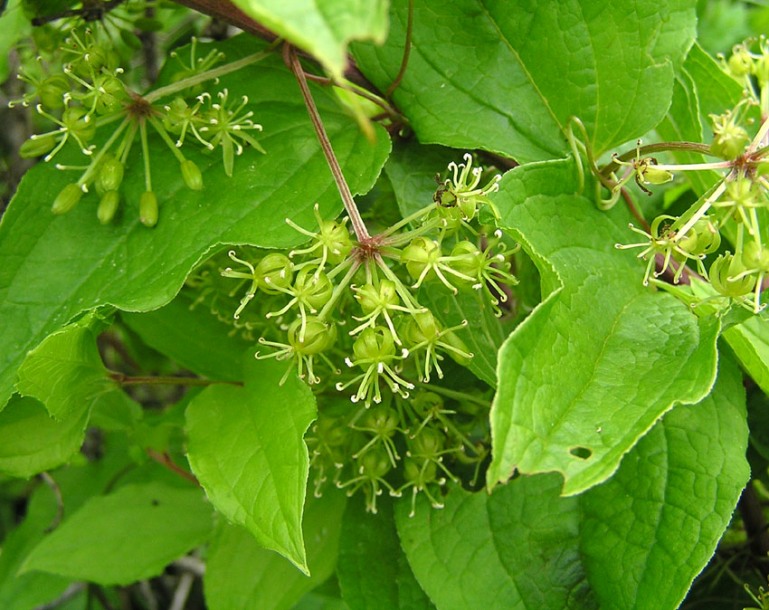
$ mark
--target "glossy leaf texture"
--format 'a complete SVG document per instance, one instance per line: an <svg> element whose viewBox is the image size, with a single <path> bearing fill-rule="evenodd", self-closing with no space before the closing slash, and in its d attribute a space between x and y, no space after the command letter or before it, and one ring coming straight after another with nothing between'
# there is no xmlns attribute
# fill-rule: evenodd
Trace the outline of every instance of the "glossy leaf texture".
<svg viewBox="0 0 769 610"><path fill-rule="evenodd" d="M502 222L538 264L547 298L507 339L500 353L497 372L499 383L491 414L493 460L487 472L488 486L507 479L516 471L526 474L556 471L564 476L563 494L577 494L611 477L623 456L653 425L675 403L696 403L709 393L716 376L716 341L720 325L715 317L698 319L687 306L669 295L643 286L640 277L645 263L629 252L615 250L615 242L636 240L627 229L628 213L618 208L608 214L597 210L593 202L577 194L573 164L569 161L523 166L507 173L494 200L502 215Z"/></svg>
<svg viewBox="0 0 769 610"><path fill-rule="evenodd" d="M610 11L602 0L571 0L559 2L472 0L448 3L437 0L415 0L411 51L407 68L393 96L422 143L438 143L460 148L489 150L526 162L563 156L568 149L564 135L572 116L583 120L595 148L600 153L649 131L663 118L670 104L675 69L682 62L694 39L696 19L693 0L676 0L662 3L652 0L634 0L613 5ZM385 46L354 45L354 55L364 73L384 92L396 78L403 58L408 18L407 0L394 0L391 15L391 31Z"/></svg>
<svg viewBox="0 0 769 610"><path fill-rule="evenodd" d="M245 386L219 385L209 387L192 400L187 410L188 457L192 468L215 508L233 523L244 526L263 547L277 551L307 574L308 568L301 525L309 465L308 450L302 438L316 415L315 400L309 388L294 375L289 375L284 383L280 383L284 371L294 362L257 361L251 356L245 367Z"/></svg>
<svg viewBox="0 0 769 610"><path fill-rule="evenodd" d="M363 3L351 3L345 0L285 0L281 2L271 2L263 0L233 0L244 12L279 36L318 59L333 78L340 79L348 65L347 46L351 40L371 40L378 44L382 43L386 37L388 20L387 16L388 0L375 0Z"/></svg>
<svg viewBox="0 0 769 610"><path fill-rule="evenodd" d="M251 610L257 602L260 610L287 610L294 607L303 595L324 582L333 573L336 566L341 525L346 502L344 494L331 492L320 498L308 496L302 527L307 549L307 561L311 574L309 578L300 572L283 557L260 546L253 534L244 528L221 521L208 550L204 583L207 607L213 610Z"/></svg>
<svg viewBox="0 0 769 610"><path fill-rule="evenodd" d="M312 206L318 201L326 218L342 209L339 197L300 96L296 82L279 57L273 56L210 85L214 94L227 87L231 95L248 95L249 107L264 130L259 139L267 154L249 150L236 158L233 178L225 176L220 154L184 153L201 167L206 188L196 193L185 187L176 161L161 140L150 138L153 184L161 205L160 222L150 231L138 221L137 201L145 186L139 154L130 157L123 185L126 199L121 217L111 226L101 226L96 218L97 196L86 196L71 213L54 217L49 207L59 191L74 178L42 162L28 172L0 223L0 258L5 261L0 270L0 343L4 348L0 357L0 405L5 403L12 390L17 369L25 353L81 312L107 303L129 311L150 311L168 302L177 293L189 271L216 244L250 244L268 247L287 247L305 239L284 222L289 215L303 226L313 226ZM369 142L327 90L311 87L340 163L354 193L366 192L374 182L390 149L385 130L376 129L376 143ZM264 47L251 39L240 37L217 45L232 61ZM71 154L69 161L77 164L83 159Z"/></svg>
<svg viewBox="0 0 769 610"><path fill-rule="evenodd" d="M452 489L443 511L431 511L425 501L419 502L415 517L408 518L409 504L402 500L395 515L401 542L418 581L441 610L475 607L508 608L620 609L629 607L652 610L678 607L695 576L707 563L727 525L750 471L744 456L748 434L745 422L745 396L735 362L723 359L718 383L710 396L697 405L678 407L668 414L632 449L612 479L578 497L559 497L560 481L556 475L523 476L495 489L491 496Z"/></svg>
<svg viewBox="0 0 769 610"><path fill-rule="evenodd" d="M36 546L21 567L24 572L36 570L102 584L125 584L159 575L167 564L204 542L210 534L212 523L212 511L198 488L173 486L158 480L141 484L127 484L109 495L93 497Z"/></svg>

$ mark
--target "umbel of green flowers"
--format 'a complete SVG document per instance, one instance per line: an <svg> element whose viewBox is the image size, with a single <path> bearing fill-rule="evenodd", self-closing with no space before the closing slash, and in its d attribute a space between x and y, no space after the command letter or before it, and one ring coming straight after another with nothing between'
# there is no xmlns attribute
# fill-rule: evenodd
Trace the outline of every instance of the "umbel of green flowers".
<svg viewBox="0 0 769 610"><path fill-rule="evenodd" d="M206 302L217 315L259 342L256 358L287 361L284 378L295 374L313 387L319 401L319 418L309 435L316 494L329 482L354 493L364 493L369 510L376 511L376 498L385 491L393 495L425 493L434 507L441 507L442 488L452 481L474 482L488 453L488 397L458 392L441 385L448 368L468 365L473 356L463 339L467 320L447 326L420 300L425 291L443 291L450 296L463 292L476 295L479 305L503 316L509 293L518 282L511 272L510 251L500 230L479 225L479 210L486 208L496 215L488 196L498 188L497 175L481 187L482 171L467 154L462 164L449 165L449 178L439 186L434 202L364 243L358 243L348 228L348 219L324 219L315 205L315 228L303 227L288 218L287 223L308 239L306 244L288 252L239 250L214 259L192 275L188 284L197 291L196 303Z"/></svg>
<svg viewBox="0 0 769 610"><path fill-rule="evenodd" d="M104 225L114 219L122 200L121 187L129 156L138 137L143 162L144 190L138 201L139 217L144 226L154 226L158 220L158 202L152 183L149 132L154 132L169 148L179 164L179 170L186 187L196 191L204 188L202 173L197 165L185 156L182 148L190 144L210 151L220 147L225 174L232 176L235 158L248 146L264 152L254 135L262 130L262 126L254 122L247 97L233 95L227 88L212 92L201 90L203 84L215 82L216 78L262 59L266 53L256 54L228 64L219 65L225 57L215 50L202 57L196 56L197 42L193 40L188 64L176 57L180 67L171 84L140 95L124 82L124 71L107 35L99 35L102 30L72 29L64 41L59 62L38 60L39 75L24 71L19 77L28 84L28 93L10 104L33 105L40 116L52 126L49 131L33 135L21 148L22 157L42 157L49 163L70 143L75 145L85 157L85 165L57 165L57 169L78 172L78 177L59 193L52 205L53 213L64 214L73 209L86 194L94 190L98 198L97 217ZM60 71L50 71L53 65L61 66Z"/></svg>
<svg viewBox="0 0 769 610"><path fill-rule="evenodd" d="M676 294L697 308L707 302L723 313L734 303L758 314L765 308L761 296L769 269L769 245L765 241L769 194L769 50L764 38L735 46L732 54L723 64L725 71L745 86L744 96L737 106L719 115L710 115L713 138L709 147L688 143L670 143L670 149L686 148L715 157L715 161L684 164L662 164L655 158L643 155L640 142L634 157L616 157L603 169L594 169L601 185L611 189L612 196L602 201L602 207L613 205L626 185L633 180L648 194L648 186L669 182L681 173L697 171L721 172L718 181L681 216L660 215L643 228L629 226L641 238L635 243L615 245L619 249L638 249L637 257L646 261L643 284L653 283ZM676 287L683 277L701 287L698 294ZM670 275L668 283L658 279Z"/></svg>

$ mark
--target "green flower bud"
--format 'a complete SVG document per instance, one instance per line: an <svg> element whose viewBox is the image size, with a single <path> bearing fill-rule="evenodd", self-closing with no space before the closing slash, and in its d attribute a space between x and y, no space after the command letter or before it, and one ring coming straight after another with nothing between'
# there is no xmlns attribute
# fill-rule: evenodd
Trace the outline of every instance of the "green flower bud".
<svg viewBox="0 0 769 610"><path fill-rule="evenodd" d="M451 260L448 261L449 266L456 271L472 278L477 278L481 277L485 261L485 256L476 245L469 241L464 240L456 243L451 253ZM454 281L463 282L462 278L456 277Z"/></svg>
<svg viewBox="0 0 769 610"><path fill-rule="evenodd" d="M355 359L363 368L367 368L370 363L375 362L382 362L395 356L395 343L389 330L382 327L370 327L363 330L353 344L353 351Z"/></svg>
<svg viewBox="0 0 769 610"><path fill-rule="evenodd" d="M437 465L434 461L421 459L406 458L403 465L404 479L422 488L428 483L434 482L437 477Z"/></svg>
<svg viewBox="0 0 769 610"><path fill-rule="evenodd" d="M103 192L115 191L119 188L122 182L124 174L124 167L120 160L110 153L106 153L103 158L96 177L96 188Z"/></svg>
<svg viewBox="0 0 769 610"><path fill-rule="evenodd" d="M757 278L753 275L744 276L738 280L734 281L730 279L735 277L746 270L739 260L730 253L726 252L718 257L711 265L709 272L709 279L712 286L718 293L724 296L732 298L737 298L752 292Z"/></svg>
<svg viewBox="0 0 769 610"><path fill-rule="evenodd" d="M376 447L359 456L357 461L359 465L359 472L365 476L372 479L379 479L385 476L391 470L392 466L386 450L380 447Z"/></svg>
<svg viewBox="0 0 769 610"><path fill-rule="evenodd" d="M732 75L739 78L750 74L753 68L753 59L745 46L741 44L733 46L732 54L729 58L727 64L728 69L731 74Z"/></svg>
<svg viewBox="0 0 769 610"><path fill-rule="evenodd" d="M385 404L379 404L369 409L366 413L363 423L364 428L374 432L374 434L382 438L392 437L398 429L400 418L397 411Z"/></svg>
<svg viewBox="0 0 769 610"><path fill-rule="evenodd" d="M90 117L82 107L69 107L64 110L61 121L65 129L66 129L79 138L82 142L87 143L92 139L96 131L96 124Z"/></svg>
<svg viewBox="0 0 769 610"><path fill-rule="evenodd" d="M695 223L689 231L679 242L679 247L693 257L698 257L702 255L711 253L717 250L721 242L721 235L708 218L704 217Z"/></svg>
<svg viewBox="0 0 769 610"><path fill-rule="evenodd" d="M298 272L294 284L294 293L298 299L302 301L311 308L316 309L322 308L329 300L333 292L333 285L324 272L316 273L317 269L313 267L305 267Z"/></svg>
<svg viewBox="0 0 769 610"><path fill-rule="evenodd" d="M714 138L711 144L711 151L714 155L724 159L731 160L735 159L743 153L746 145L750 141L750 137L744 128L735 124L731 115L725 115L722 117L716 117L714 127Z"/></svg>
<svg viewBox="0 0 769 610"><path fill-rule="evenodd" d="M310 316L306 320L303 339L300 338L301 334L302 320L298 319L293 322L289 328L288 333L288 342L294 349L298 353L307 356L314 355L326 350L333 346L337 337L337 330L335 325L326 323L314 316Z"/></svg>
<svg viewBox="0 0 769 610"><path fill-rule="evenodd" d="M742 261L748 269L761 271L765 272L769 271L769 248L765 247L754 241L750 241L744 246L742 257Z"/></svg>
<svg viewBox="0 0 769 610"><path fill-rule="evenodd" d="M445 435L440 431L430 427L425 427L413 439L409 439L408 443L410 452L413 456L429 458L436 458L444 448L445 444Z"/></svg>
<svg viewBox="0 0 769 610"><path fill-rule="evenodd" d="M64 214L70 211L79 202L83 195L83 191L79 185L75 183L71 183L64 187L53 202L52 209L53 214Z"/></svg>
<svg viewBox="0 0 769 610"><path fill-rule="evenodd" d="M156 195L153 191L146 191L141 195L139 205L140 219L141 223L148 227L153 227L157 224L158 218L158 203Z"/></svg>
<svg viewBox="0 0 769 610"><path fill-rule="evenodd" d="M70 91L72 87L70 82L64 74L54 74L43 79L38 89L37 93L44 108L52 110L57 110L64 107L64 94Z"/></svg>
<svg viewBox="0 0 769 610"><path fill-rule="evenodd" d="M106 114L118 110L127 98L124 86L120 80L115 76L111 74L102 74L94 82L94 86L96 90L96 104L95 109L98 114Z"/></svg>
<svg viewBox="0 0 769 610"><path fill-rule="evenodd" d="M364 313L368 314L400 303L400 299L397 293L394 282L384 279L380 281L378 288L371 284L366 284L356 290L355 298L357 299Z"/></svg>
<svg viewBox="0 0 769 610"><path fill-rule="evenodd" d="M320 239L327 250L327 260L332 264L338 264L347 258L354 245L348 229L343 222L331 221L322 221L320 224Z"/></svg>
<svg viewBox="0 0 769 610"><path fill-rule="evenodd" d="M185 183L190 190L197 191L202 190L203 186L203 181L202 174L198 166L192 160L186 159L180 163L181 172Z"/></svg>
<svg viewBox="0 0 769 610"><path fill-rule="evenodd" d="M111 222L115 215L120 201L119 193L115 190L111 190L104 193L101 198L97 210L97 217L101 224L107 224Z"/></svg>
<svg viewBox="0 0 769 610"><path fill-rule="evenodd" d="M268 294L275 294L289 288L293 280L293 265L286 255L278 253L269 253L259 261L255 269L255 274L258 279L259 288Z"/></svg>
<svg viewBox="0 0 769 610"><path fill-rule="evenodd" d="M437 242L425 237L417 237L401 252L401 261L406 267L411 277L415 279L419 278L426 268L435 264L441 255L441 249Z"/></svg>
<svg viewBox="0 0 769 610"><path fill-rule="evenodd" d="M33 135L20 146L19 153L22 158L35 158L46 154L52 150L56 144L56 140L54 134L46 134L41 136Z"/></svg>

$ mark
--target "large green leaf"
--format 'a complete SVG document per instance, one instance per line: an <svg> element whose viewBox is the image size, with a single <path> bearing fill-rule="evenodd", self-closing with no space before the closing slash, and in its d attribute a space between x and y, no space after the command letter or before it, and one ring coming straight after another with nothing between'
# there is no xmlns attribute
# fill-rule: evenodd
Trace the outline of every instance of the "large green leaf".
<svg viewBox="0 0 769 610"><path fill-rule="evenodd" d="M105 585L125 584L159 575L167 564L204 542L210 534L212 523L211 507L204 501L203 493L198 488L173 486L157 481L126 485L109 495L93 497L35 548L24 563L23 571L37 570L90 581Z"/></svg>
<svg viewBox="0 0 769 610"><path fill-rule="evenodd" d="M666 415L624 460L615 477L581 497L581 554L592 586L603 608L632 608L653 610L678 607L695 577L707 564L727 526L742 491L750 476L750 469L745 456L748 439L744 390L740 373L732 359L721 356L718 381L711 395L697 405L678 407Z"/></svg>
<svg viewBox="0 0 769 610"><path fill-rule="evenodd" d="M408 501L402 501L396 512L396 521L402 545L417 579L439 609L446 610L472 608L578 608L585 609L593 607L583 571L579 565L578 536L579 517L576 498L557 498L559 482L554 475L522 478L496 490L490 497L484 493L471 494L455 487L445 499L445 508L439 511L432 509L426 501L420 501L413 519L408 516ZM494 522L502 522L504 511L512 517L501 528Z"/></svg>
<svg viewBox="0 0 769 610"><path fill-rule="evenodd" d="M544 285L553 289L542 304L515 330L502 347L498 365L498 390L491 412L493 460L487 473L488 485L508 479L517 468L521 473L560 472L564 475L564 494L578 493L607 479L617 468L622 457L673 404L698 402L710 391L716 374L716 340L720 326L715 318L697 319L688 307L666 293L655 293L640 283L644 262L614 248L616 242L631 239L627 226L628 213L618 208L609 213L599 212L591 201L576 194L573 166L570 162L554 162L521 167L506 173L495 201L508 228L540 265Z"/></svg>
<svg viewBox="0 0 769 610"><path fill-rule="evenodd" d="M346 0L283 0L279 3L266 0L233 0L243 11L284 39L313 55L334 78L340 78L347 67L347 44L352 40L369 39L380 45L384 40L387 32L387 0L372 0L362 3L351 3Z"/></svg>
<svg viewBox="0 0 769 610"><path fill-rule="evenodd" d="M745 398L734 362L724 360L713 394L695 406L679 407L666 415L629 453L612 479L578 497L559 497L560 479L553 475L522 476L495 490L490 496L453 489L446 498L446 508L435 512L424 499L418 504L415 517L409 519L409 502L402 500L395 515L401 542L418 581L441 610L472 608L552 608L575 609L676 608L696 575L706 565L727 525L750 472L745 457L748 431L745 422Z"/></svg>
<svg viewBox="0 0 769 610"><path fill-rule="evenodd" d="M88 408L84 409L78 416L72 416L59 421L52 418L41 403L33 398L14 396L0 415L0 472L15 477L29 477L66 463L80 448L83 442L88 418Z"/></svg>
<svg viewBox="0 0 769 610"><path fill-rule="evenodd" d="M387 499L379 500L377 514L368 513L363 502L356 500L349 502L344 516L337 573L344 601L353 610L394 610L403 609L416 610L420 608L427 610L434 607L416 582L400 545L395 525L392 502Z"/></svg>
<svg viewBox="0 0 769 610"><path fill-rule="evenodd" d="M415 0L412 45L408 68L393 97L422 142L498 152L523 161L541 160L563 155L568 149L563 135L571 116L581 117L599 153L648 131L664 117L672 94L674 68L681 63L695 36L694 0L635 0L612 4L610 11L603 0L570 0L540 3L536 0L464 0L449 3L438 0ZM384 91L397 76L404 51L407 20L407 0L393 2L391 31L385 46L354 45L355 57L366 75Z"/></svg>
<svg viewBox="0 0 769 610"><path fill-rule="evenodd" d="M188 455L191 466L214 506L231 521L248 529L262 546L279 552L307 574L308 569L301 527L301 523L309 465L308 451L302 437L316 415L315 400L309 388L294 375L290 375L281 386L280 381L288 364L284 362L258 361L251 356L245 367L245 387L222 385L210 386L192 401L187 410Z"/></svg>
<svg viewBox="0 0 769 610"><path fill-rule="evenodd" d="M308 578L279 555L262 547L250 532L244 528L221 522L207 554L205 581L206 606L212 610L250 610L257 607L261 610L291 609L302 596L322 583L333 573L337 559L340 530L346 501L343 493L331 491L320 498L308 497L302 527L307 547L307 562L312 575Z"/></svg>
<svg viewBox="0 0 769 610"><path fill-rule="evenodd" d="M168 302L178 291L191 268L215 245L221 243L284 247L305 239L284 222L289 215L303 226L313 227L312 206L318 201L325 217L337 212L342 206L295 82L280 58L274 57L223 78L212 89L214 93L227 86L231 95L247 95L256 120L265 128L259 140L268 153L263 155L250 149L236 159L233 178L225 177L220 156L184 150L202 168L206 189L195 193L185 188L176 161L161 140L151 140L153 185L161 203L160 221L152 231L139 224L136 202L145 186L139 156L130 158L123 186L128 204L122 217L112 226L100 226L95 216L96 195L86 196L76 209L63 217L50 214L50 206L57 193L73 179L71 174L54 169L53 164L40 163L26 175L0 224L0 338L0 405L5 403L12 390L16 371L26 352L82 311L107 303L129 311L152 310ZM385 130L376 129L377 141L372 144L358 130L328 91L314 86L313 91L337 155L353 192L365 192L372 186L390 149ZM261 47L244 36L218 45L232 61Z"/></svg>
<svg viewBox="0 0 769 610"><path fill-rule="evenodd" d="M80 418L100 395L115 389L115 385L108 377L96 344L96 335L91 328L92 322L89 316L50 335L37 347L28 354L19 370L17 388L22 395L34 397L43 403L55 419Z"/></svg>
<svg viewBox="0 0 769 610"><path fill-rule="evenodd" d="M182 294L175 299L160 309L144 313L125 313L120 317L147 345L168 356L181 365L196 373L216 380L227 381L237 381L242 379L242 353L251 347L251 343L244 340L238 335L229 335L229 328L203 307L191 308L191 301Z"/></svg>

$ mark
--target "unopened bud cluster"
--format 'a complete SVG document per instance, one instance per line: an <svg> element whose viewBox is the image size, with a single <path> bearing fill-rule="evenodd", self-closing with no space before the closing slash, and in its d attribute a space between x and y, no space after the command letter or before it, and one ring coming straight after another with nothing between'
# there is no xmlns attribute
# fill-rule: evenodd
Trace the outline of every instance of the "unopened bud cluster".
<svg viewBox="0 0 769 610"><path fill-rule="evenodd" d="M376 511L376 498L385 490L394 495L423 492L434 506L441 506L441 488L449 481L476 477L488 451L488 399L440 387L448 372L471 362L473 354L466 344L468 320L448 326L422 300L426 292L441 291L450 296L462 291L477 295L477 303L501 316L517 279L511 274L510 251L501 232L479 226L479 211L493 220L496 211L487 196L497 189L498 176L480 187L481 171L467 154L464 164L450 164L450 177L437 190L434 203L364 242L358 242L347 227L347 219L325 220L315 205L315 229L286 221L310 242L289 252L248 250L230 251L213 259L194 274L187 283L197 291L197 303L206 302L221 320L229 317L234 326L259 341L258 359L287 360L284 379L293 373L311 385L319 399L319 418L307 440L312 449L317 494L329 480L351 492L364 492L369 510ZM232 283L223 288L222 279Z"/></svg>
<svg viewBox="0 0 769 610"><path fill-rule="evenodd" d="M66 147L76 146L85 158L85 165L56 165L59 169L79 172L79 177L61 190L51 206L54 213L63 214L73 209L86 194L94 190L98 198L97 217L104 224L111 222L118 212L124 195L121 188L125 172L132 170L137 163L128 160L138 138L144 176L144 189L135 203L140 221L148 227L158 223L159 203L152 181L149 137L158 137L171 151L178 163L180 174L187 188L197 191L204 188L203 174L197 164L182 153L182 146L189 142L208 151L221 148L225 174L232 175L235 158L247 145L264 152L253 134L263 128L254 122L245 96L233 96L226 88L213 92L202 91L202 84L213 81L227 70L227 65L216 67L225 57L215 50L204 57L197 57L197 42L193 40L187 61L172 53L172 61L179 65L172 84L141 95L131 89L126 83L120 57L114 50L112 40L102 29L72 29L66 36L57 55L39 61L19 76L27 85L27 93L10 105L33 106L44 123L52 125L50 130L33 135L20 149L23 157L41 157L49 163Z"/></svg>

